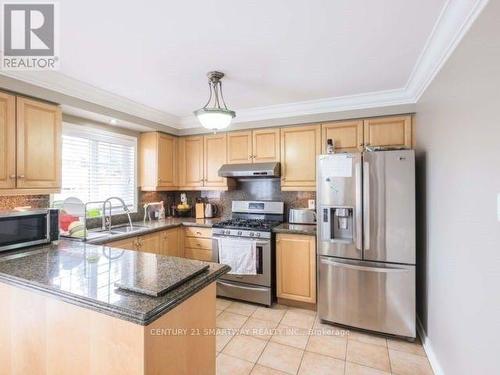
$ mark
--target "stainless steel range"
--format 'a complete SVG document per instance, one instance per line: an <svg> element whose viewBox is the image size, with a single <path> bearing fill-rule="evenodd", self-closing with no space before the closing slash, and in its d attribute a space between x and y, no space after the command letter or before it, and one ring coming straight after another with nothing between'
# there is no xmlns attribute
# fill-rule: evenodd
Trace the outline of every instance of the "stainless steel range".
<svg viewBox="0 0 500 375"><path fill-rule="evenodd" d="M272 304L275 294L275 239L271 229L284 221L284 202L268 201L232 201L232 218L213 225L213 251L214 261L219 262L219 247L221 238L236 238L241 241L256 244L256 275L249 275L227 274L217 281L217 295L263 304L268 306Z"/></svg>

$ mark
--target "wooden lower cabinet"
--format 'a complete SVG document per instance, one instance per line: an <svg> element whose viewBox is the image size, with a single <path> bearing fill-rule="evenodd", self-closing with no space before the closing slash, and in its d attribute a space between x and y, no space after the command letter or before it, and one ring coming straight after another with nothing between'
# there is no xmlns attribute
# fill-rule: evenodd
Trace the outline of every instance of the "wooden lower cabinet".
<svg viewBox="0 0 500 375"><path fill-rule="evenodd" d="M0 297L2 304L0 311L0 375L25 374L41 375L68 374L74 375L103 374L111 375L192 374L216 375L216 290L215 283L210 284L146 326L105 314L95 310L67 303L49 294L6 284L0 282ZM187 334L168 334L168 332L187 332Z"/></svg>
<svg viewBox="0 0 500 375"><path fill-rule="evenodd" d="M281 234L277 234L276 245L277 281L277 297L294 301L316 304L316 244L314 236L291 234Z"/></svg>
<svg viewBox="0 0 500 375"><path fill-rule="evenodd" d="M180 236L181 236L181 228L173 228L175 229L170 229L160 232L160 242L161 240L160 249L160 254L163 255L182 257L184 256L184 251L182 245Z"/></svg>
<svg viewBox="0 0 500 375"><path fill-rule="evenodd" d="M207 261L212 261L212 228L188 227L183 228L178 227L161 231L110 242L106 244L106 246L131 250L153 253L170 256L184 257L192 259Z"/></svg>
<svg viewBox="0 0 500 375"><path fill-rule="evenodd" d="M106 242L106 246L122 249L131 250L138 250L137 247L137 237L130 237L132 238L128 238L107 243Z"/></svg>
<svg viewBox="0 0 500 375"><path fill-rule="evenodd" d="M184 238L183 242L184 248L184 256L187 258L205 261L212 261L212 231L210 228L186 227L184 230Z"/></svg>

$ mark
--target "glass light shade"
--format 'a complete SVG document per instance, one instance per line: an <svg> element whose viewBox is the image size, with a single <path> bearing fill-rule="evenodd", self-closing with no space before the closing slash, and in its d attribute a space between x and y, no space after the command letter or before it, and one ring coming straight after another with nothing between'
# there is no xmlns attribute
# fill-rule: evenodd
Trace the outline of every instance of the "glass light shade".
<svg viewBox="0 0 500 375"><path fill-rule="evenodd" d="M223 129L228 127L235 116L236 115L234 111L223 109L210 109L204 108L198 110L194 112L203 127L212 130L218 130Z"/></svg>

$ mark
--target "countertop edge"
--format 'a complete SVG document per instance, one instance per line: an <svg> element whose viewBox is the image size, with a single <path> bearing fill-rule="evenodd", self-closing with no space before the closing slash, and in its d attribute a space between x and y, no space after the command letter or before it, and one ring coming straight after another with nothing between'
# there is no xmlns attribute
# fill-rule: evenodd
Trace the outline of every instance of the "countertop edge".
<svg viewBox="0 0 500 375"><path fill-rule="evenodd" d="M138 314L137 312L122 308L113 308L109 305L99 303L94 300L76 295L63 292L57 289L51 289L32 281L28 281L14 276L5 276L5 274L0 274L0 281L10 285L19 287L25 290L41 292L42 294L52 296L62 301L100 313L141 325L146 326L153 322L174 308L205 287L216 281L221 276L230 270L229 266L226 265L204 277L198 276L200 279L196 284L192 285L178 296L175 300L161 306L147 314ZM197 279L194 279L187 282L192 282Z"/></svg>

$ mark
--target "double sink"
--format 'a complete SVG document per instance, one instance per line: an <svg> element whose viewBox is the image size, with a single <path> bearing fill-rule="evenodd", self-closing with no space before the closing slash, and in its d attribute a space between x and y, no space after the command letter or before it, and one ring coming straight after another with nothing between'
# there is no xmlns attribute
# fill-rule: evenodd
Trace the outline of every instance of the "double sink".
<svg viewBox="0 0 500 375"><path fill-rule="evenodd" d="M131 224L123 224L110 228L112 229L101 229L89 230L87 234L87 241L105 236L121 235L126 234L131 234L145 230L148 227L141 225Z"/></svg>

